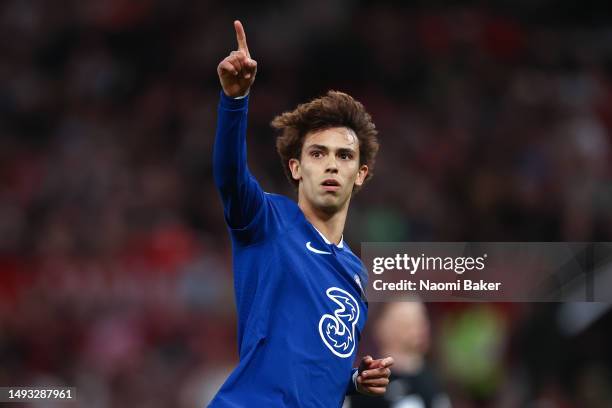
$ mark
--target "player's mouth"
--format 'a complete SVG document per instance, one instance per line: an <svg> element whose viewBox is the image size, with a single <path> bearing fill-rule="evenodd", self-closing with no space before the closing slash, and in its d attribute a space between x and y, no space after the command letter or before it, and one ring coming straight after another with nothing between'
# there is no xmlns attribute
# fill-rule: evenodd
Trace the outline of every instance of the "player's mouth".
<svg viewBox="0 0 612 408"><path fill-rule="evenodd" d="M337 191L339 190L341 186L339 182L337 180L333 179L325 179L321 184L324 190L327 191Z"/></svg>

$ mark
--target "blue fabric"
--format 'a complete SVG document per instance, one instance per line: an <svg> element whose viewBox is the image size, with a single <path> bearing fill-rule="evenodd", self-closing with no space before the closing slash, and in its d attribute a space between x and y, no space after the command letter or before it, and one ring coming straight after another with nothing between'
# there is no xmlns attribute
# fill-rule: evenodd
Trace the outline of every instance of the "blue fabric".
<svg viewBox="0 0 612 408"><path fill-rule="evenodd" d="M353 368L351 372L351 380L347 386L346 395L354 395L358 393L355 382L353 380L353 374L354 376L357 372L358 374L358 368Z"/></svg>
<svg viewBox="0 0 612 408"><path fill-rule="evenodd" d="M367 279L364 266L345 243L342 248L327 242L307 220L295 202L283 196L265 193L249 172L246 163L246 137L248 97L238 100L228 98L222 93L218 109L218 123L214 152L214 177L223 202L225 218L230 230L233 250L234 286L238 317L238 341L240 362L208 407L214 408L237 407L316 407L320 408L341 407L346 392L352 390L352 367L357 351L359 338L367 317L367 303L362 288Z"/></svg>

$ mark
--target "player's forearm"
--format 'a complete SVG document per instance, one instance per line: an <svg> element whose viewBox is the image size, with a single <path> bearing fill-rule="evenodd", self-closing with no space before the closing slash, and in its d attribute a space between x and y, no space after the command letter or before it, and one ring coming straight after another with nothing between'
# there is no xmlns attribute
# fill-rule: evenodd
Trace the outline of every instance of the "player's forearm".
<svg viewBox="0 0 612 408"><path fill-rule="evenodd" d="M213 157L213 171L215 184L223 196L234 193L247 182L249 175L247 166L246 137L248 102L248 96L241 99L236 99L228 97L222 93L218 108L218 116Z"/></svg>
<svg viewBox="0 0 612 408"><path fill-rule="evenodd" d="M247 161L246 135L247 119L248 97L241 99L235 99L222 95L218 109L218 119L213 158L213 170L215 182L223 202L225 215L229 226L233 228L244 228L254 219L262 205L263 199L263 192L248 170Z"/></svg>

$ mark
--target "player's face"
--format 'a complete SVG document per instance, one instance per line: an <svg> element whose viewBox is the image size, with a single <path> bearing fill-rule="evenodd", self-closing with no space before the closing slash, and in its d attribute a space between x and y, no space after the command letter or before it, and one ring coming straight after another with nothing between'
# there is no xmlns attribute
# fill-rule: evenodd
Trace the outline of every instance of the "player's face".
<svg viewBox="0 0 612 408"><path fill-rule="evenodd" d="M299 181L299 199L308 205L328 213L336 212L346 207L348 203L355 185L359 186L363 184L368 170L367 165L359 165L359 143L358 139L353 131L344 127L337 127L318 131L310 132L305 137L300 160L291 159L289 163L293 178Z"/></svg>

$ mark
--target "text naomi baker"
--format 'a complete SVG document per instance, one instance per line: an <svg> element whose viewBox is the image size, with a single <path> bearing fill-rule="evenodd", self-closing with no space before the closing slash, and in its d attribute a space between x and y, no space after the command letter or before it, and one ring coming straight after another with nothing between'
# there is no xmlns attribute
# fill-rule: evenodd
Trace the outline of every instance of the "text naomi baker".
<svg viewBox="0 0 612 408"><path fill-rule="evenodd" d="M372 282L373 289L377 291L463 291L498 291L501 286L501 282L488 282L482 279L475 281L469 279L457 280L453 282L437 282L426 279L420 279L416 281L404 279L396 282L385 282L379 279Z"/></svg>

